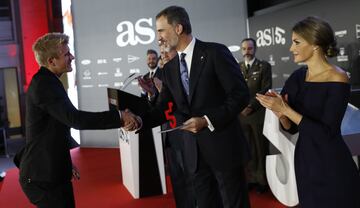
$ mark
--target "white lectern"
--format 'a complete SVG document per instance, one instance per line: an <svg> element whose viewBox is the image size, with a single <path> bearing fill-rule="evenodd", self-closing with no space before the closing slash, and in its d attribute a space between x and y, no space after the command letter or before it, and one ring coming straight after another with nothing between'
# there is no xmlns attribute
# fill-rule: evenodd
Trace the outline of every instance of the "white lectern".
<svg viewBox="0 0 360 208"><path fill-rule="evenodd" d="M161 127L157 127L152 129L142 129L137 133L124 131L123 129L119 129L119 141L121 162L121 166L123 183L134 198L138 198L148 196L166 194L166 187L164 163L163 148L161 135L159 132ZM140 115L148 111L149 106L146 100L121 90L108 88L108 96L110 108L115 108L119 110L129 109L136 114Z"/></svg>
<svg viewBox="0 0 360 208"><path fill-rule="evenodd" d="M153 140L147 136L149 138L142 138L142 136L133 132L129 132L119 129L119 141L121 162L122 178L124 186L125 186L134 198L138 198L153 195L166 194L166 186L164 164L163 150L161 134L157 133L160 131L160 127L152 128Z"/></svg>

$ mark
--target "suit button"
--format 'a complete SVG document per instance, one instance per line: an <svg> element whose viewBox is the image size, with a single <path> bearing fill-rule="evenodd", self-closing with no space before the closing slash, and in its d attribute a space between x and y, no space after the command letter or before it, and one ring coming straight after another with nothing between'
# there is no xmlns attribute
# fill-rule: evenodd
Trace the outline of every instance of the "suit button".
<svg viewBox="0 0 360 208"><path fill-rule="evenodd" d="M27 179L28 183L31 183L31 179L29 178Z"/></svg>

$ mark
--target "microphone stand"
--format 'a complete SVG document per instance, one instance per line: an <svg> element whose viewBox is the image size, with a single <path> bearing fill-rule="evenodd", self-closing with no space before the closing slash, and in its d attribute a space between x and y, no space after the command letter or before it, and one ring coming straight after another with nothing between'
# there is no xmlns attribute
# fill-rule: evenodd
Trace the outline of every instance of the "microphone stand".
<svg viewBox="0 0 360 208"><path fill-rule="evenodd" d="M123 83L125 84L120 88L120 90L124 90L132 81L140 77L141 77L141 75L134 77L133 76L137 73L132 73L132 74L128 76L130 77L127 77ZM134 78L130 79L126 84L126 82L129 78L133 77Z"/></svg>

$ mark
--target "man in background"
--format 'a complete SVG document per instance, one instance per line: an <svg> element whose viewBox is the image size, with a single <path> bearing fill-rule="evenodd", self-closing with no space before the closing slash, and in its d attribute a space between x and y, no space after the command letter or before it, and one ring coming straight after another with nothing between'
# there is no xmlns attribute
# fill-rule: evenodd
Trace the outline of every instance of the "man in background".
<svg viewBox="0 0 360 208"><path fill-rule="evenodd" d="M161 80L161 71L159 70L158 63L158 55L156 51L152 49L148 49L147 52L146 60L148 68L148 72L143 76L141 80L149 83L145 86L140 84L141 89L142 87L141 97L148 98L151 102L155 99L158 94L158 93L155 86L153 85L153 81L155 77Z"/></svg>
<svg viewBox="0 0 360 208"><path fill-rule="evenodd" d="M265 158L268 151L268 142L262 133L263 129L265 110L255 98L257 92L258 93L265 94L272 86L271 66L268 62L260 60L255 57L256 49L256 43L254 39L250 38L247 38L241 41L241 49L244 61L240 62L240 68L249 89L250 95L250 101L246 108L241 112L240 117L242 127L251 149L251 159L248 164L246 170L249 189L255 188L257 193L264 193L267 189L267 183L265 171Z"/></svg>

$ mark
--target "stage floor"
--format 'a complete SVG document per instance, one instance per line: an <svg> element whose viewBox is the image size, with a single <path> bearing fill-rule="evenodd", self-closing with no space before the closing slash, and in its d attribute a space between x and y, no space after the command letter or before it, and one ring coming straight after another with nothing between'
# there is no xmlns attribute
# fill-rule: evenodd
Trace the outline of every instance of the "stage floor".
<svg viewBox="0 0 360 208"><path fill-rule="evenodd" d="M71 151L73 162L78 168L81 175L81 180L73 182L76 205L77 208L140 208L175 208L175 204L172 193L171 186L168 176L167 188L169 193L165 195L141 198L142 199L134 199L122 184L121 170L119 149L113 148L76 148ZM30 204L21 190L18 180L18 170L14 168L7 171L7 174L3 182L0 183L0 208L30 208L35 207ZM270 191L261 195L251 192L250 195L252 208L285 208L286 206L281 205L273 196Z"/></svg>

